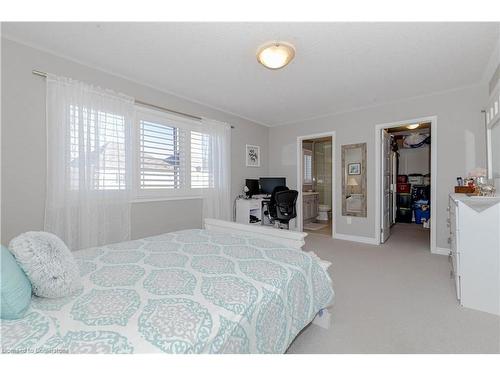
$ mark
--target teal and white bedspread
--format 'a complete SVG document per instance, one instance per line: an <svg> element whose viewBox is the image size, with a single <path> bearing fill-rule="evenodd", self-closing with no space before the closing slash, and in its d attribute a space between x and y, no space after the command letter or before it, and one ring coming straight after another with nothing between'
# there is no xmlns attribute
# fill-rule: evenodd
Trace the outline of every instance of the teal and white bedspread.
<svg viewBox="0 0 500 375"><path fill-rule="evenodd" d="M74 252L80 268L84 288L75 296L59 299L33 298L30 308L22 320L1 320L1 344L3 353L37 353L146 353L155 352L178 353L284 353L297 334L312 321L319 310L331 304L334 296L330 278L314 258L305 252L260 239L200 230L188 230Z"/></svg>

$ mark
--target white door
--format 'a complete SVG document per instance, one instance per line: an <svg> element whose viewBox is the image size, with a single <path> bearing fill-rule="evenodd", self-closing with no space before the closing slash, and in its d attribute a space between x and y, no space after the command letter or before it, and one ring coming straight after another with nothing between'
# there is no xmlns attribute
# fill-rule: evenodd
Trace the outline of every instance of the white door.
<svg viewBox="0 0 500 375"><path fill-rule="evenodd" d="M391 151L391 137L385 129L382 132L382 182L382 192L383 196L382 198L381 241L383 243L389 238L391 229L392 199L391 189L392 179L391 172L392 168Z"/></svg>

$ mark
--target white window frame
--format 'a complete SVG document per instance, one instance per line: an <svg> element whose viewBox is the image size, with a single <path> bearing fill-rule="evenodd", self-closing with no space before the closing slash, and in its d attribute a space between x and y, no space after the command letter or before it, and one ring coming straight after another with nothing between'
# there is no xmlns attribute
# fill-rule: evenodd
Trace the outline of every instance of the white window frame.
<svg viewBox="0 0 500 375"><path fill-rule="evenodd" d="M168 200L201 198L201 188L191 188L191 131L203 132L201 123L198 121L141 106L136 105L136 113L134 121L134 128L132 134L133 156L133 176L132 180L134 201ZM186 136L182 139L180 147L183 147L184 165L184 178L180 188L175 189L141 189L140 182L140 120L163 123L166 125L176 127L186 132Z"/></svg>

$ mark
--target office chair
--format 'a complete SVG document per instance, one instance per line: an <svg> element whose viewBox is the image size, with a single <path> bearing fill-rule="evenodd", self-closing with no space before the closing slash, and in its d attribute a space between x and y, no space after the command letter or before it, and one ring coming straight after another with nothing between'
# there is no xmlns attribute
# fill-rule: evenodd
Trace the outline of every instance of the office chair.
<svg viewBox="0 0 500 375"><path fill-rule="evenodd" d="M296 204L298 193L296 190L290 190L284 186L279 186L274 188L268 205L268 209L265 213L274 224L276 228L281 228L281 224L285 225L286 229L289 229L289 221L296 217Z"/></svg>

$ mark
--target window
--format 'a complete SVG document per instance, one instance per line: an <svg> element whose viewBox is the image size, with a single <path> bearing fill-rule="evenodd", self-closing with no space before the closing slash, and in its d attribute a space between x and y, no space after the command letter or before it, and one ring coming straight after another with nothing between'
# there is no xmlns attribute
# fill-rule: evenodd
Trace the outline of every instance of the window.
<svg viewBox="0 0 500 375"><path fill-rule="evenodd" d="M198 196L199 189L214 187L214 181L210 163L210 136L202 132L202 127L199 123L150 110L138 110L136 116L136 134L135 141L129 143L131 135L126 131L126 122L124 116L73 105L69 109L70 121L70 185L72 190L86 189L93 190L126 190L130 180L136 187L138 196ZM131 176L127 176L127 163L131 162L126 156L126 148L130 143L135 157L136 172Z"/></svg>
<svg viewBox="0 0 500 375"><path fill-rule="evenodd" d="M140 189L177 189L181 188L182 175L181 162L180 129L175 127L140 119L139 124L140 137L139 135L140 185Z"/></svg>
<svg viewBox="0 0 500 375"><path fill-rule="evenodd" d="M86 189L91 190L122 190L126 189L125 124L125 120L123 116L71 105L69 113L70 117L70 190Z"/></svg>
<svg viewBox="0 0 500 375"><path fill-rule="evenodd" d="M210 148L210 136L202 132L202 126L197 122L156 111L142 109L137 112L138 141L137 163L138 169L138 191L137 196L142 197L196 196L200 193L198 189L213 187L213 176L209 162Z"/></svg>
<svg viewBox="0 0 500 375"><path fill-rule="evenodd" d="M312 184L313 181L312 176L312 154L309 150L304 150L303 161L303 184Z"/></svg>

